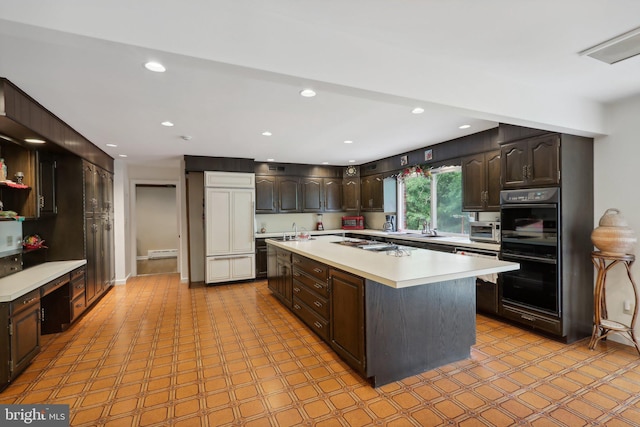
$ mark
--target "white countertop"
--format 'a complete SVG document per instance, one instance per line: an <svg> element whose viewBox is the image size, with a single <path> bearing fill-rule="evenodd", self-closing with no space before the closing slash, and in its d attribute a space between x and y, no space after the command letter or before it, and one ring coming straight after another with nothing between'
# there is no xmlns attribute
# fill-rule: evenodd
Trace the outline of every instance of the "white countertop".
<svg viewBox="0 0 640 427"><path fill-rule="evenodd" d="M0 302L10 302L47 283L73 270L86 264L86 260L81 260L61 261L49 262L34 266L2 278L0 278Z"/></svg>
<svg viewBox="0 0 640 427"><path fill-rule="evenodd" d="M412 249L409 256L398 257L390 255L385 252L374 252L333 243L342 240L342 236L325 236L317 235L314 239L306 241L286 241L268 240L268 243L368 279L396 288L401 288L514 270L520 269L518 263L508 262L421 249Z"/></svg>
<svg viewBox="0 0 640 427"><path fill-rule="evenodd" d="M334 230L314 231L309 231L312 236L323 235L327 235L347 233L351 233L370 237L391 238L419 242L423 242L451 246L459 246L467 248L474 248L499 252L500 248L500 244L494 243L474 242L465 237L451 236L439 236L435 237L419 235L414 233L398 232L387 232L372 229L354 230L332 229ZM284 232L273 232L271 233L259 233L255 234L255 238L281 238ZM285 233L291 236L291 230Z"/></svg>

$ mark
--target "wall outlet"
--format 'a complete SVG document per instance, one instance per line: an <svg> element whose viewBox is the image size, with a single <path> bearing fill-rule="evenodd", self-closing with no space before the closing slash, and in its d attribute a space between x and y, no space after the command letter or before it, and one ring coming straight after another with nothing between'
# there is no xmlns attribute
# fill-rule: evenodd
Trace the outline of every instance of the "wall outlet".
<svg viewBox="0 0 640 427"><path fill-rule="evenodd" d="M13 236L9 235L8 237L7 235L7 246L12 247L14 243L13 242Z"/></svg>
<svg viewBox="0 0 640 427"><path fill-rule="evenodd" d="M625 300L623 304L623 311L629 313L632 311L632 301L630 300Z"/></svg>

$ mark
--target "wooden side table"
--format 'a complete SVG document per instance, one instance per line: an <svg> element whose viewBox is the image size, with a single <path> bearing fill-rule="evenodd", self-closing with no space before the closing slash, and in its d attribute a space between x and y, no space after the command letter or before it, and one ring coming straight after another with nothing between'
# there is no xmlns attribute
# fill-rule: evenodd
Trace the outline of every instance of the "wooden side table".
<svg viewBox="0 0 640 427"><path fill-rule="evenodd" d="M597 270L597 276L594 294L594 322L592 336L589 345L589 349L595 349L599 340L604 339L611 333L617 333L628 334L636 349L640 355L640 345L637 340L635 334L635 327L639 310L638 304L640 298L638 293L638 289L631 273L631 266L635 260L635 256L631 254L621 255L620 256L605 254L595 250L591 255L594 264ZM633 288L635 299L634 309L630 326L619 322L608 319L606 300L606 278L608 271L620 263L624 264L626 268L627 274Z"/></svg>

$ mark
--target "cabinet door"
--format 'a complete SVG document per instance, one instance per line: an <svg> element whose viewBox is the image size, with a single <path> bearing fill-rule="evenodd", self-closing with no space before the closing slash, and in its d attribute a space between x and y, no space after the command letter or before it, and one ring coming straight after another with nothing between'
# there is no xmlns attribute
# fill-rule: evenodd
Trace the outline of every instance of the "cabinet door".
<svg viewBox="0 0 640 427"><path fill-rule="evenodd" d="M302 178L302 212L319 212L323 211L323 197L324 199L322 180L321 178Z"/></svg>
<svg viewBox="0 0 640 427"><path fill-rule="evenodd" d="M254 254L247 254L247 255L211 257L207 257L206 264L206 283L214 283L238 280L247 280L255 278L255 258Z"/></svg>
<svg viewBox="0 0 640 427"><path fill-rule="evenodd" d="M205 213L206 252L206 256L221 255L235 253L254 253L254 189L234 189L206 188L205 198L206 206Z"/></svg>
<svg viewBox="0 0 640 427"><path fill-rule="evenodd" d="M468 211L481 211L484 207L486 175L486 166L484 153L463 158L461 163L462 167L463 204L463 210Z"/></svg>
<svg viewBox="0 0 640 427"><path fill-rule="evenodd" d="M485 154L486 176L486 183L485 210L490 211L500 211L501 172L501 153L499 149Z"/></svg>
<svg viewBox="0 0 640 427"><path fill-rule="evenodd" d="M267 278L267 261L268 257L267 246L264 239L256 239L255 245L256 263L256 278L259 279Z"/></svg>
<svg viewBox="0 0 640 427"><path fill-rule="evenodd" d="M84 193L85 215L92 215L97 212L98 204L96 188L97 176L97 168L93 165L87 162L84 162L83 167Z"/></svg>
<svg viewBox="0 0 640 427"><path fill-rule="evenodd" d="M10 344L9 325L9 303L0 303L0 378L0 391L4 388L10 379L9 363L11 359L10 348L11 348Z"/></svg>
<svg viewBox="0 0 640 427"><path fill-rule="evenodd" d="M26 310L12 317L11 322L11 328L12 332L11 341L11 359L13 363L12 378L14 378L25 369L25 368L40 350L40 304L38 303Z"/></svg>
<svg viewBox="0 0 640 427"><path fill-rule="evenodd" d="M56 196L56 161L48 155L43 153L38 153L38 162L39 166L38 181L38 216L52 215L57 213Z"/></svg>
<svg viewBox="0 0 640 427"><path fill-rule="evenodd" d="M342 209L345 211L359 211L360 207L360 191L361 187L359 178L345 178L343 181L343 190Z"/></svg>
<svg viewBox="0 0 640 427"><path fill-rule="evenodd" d="M330 337L331 347L353 367L361 372L365 371L365 336L364 313L364 279L338 270L330 269L330 304L331 308L330 329Z"/></svg>
<svg viewBox="0 0 640 427"><path fill-rule="evenodd" d="M550 135L536 138L529 140L529 167L527 176L529 185L535 186L542 186L555 185L559 184L559 137L556 135Z"/></svg>
<svg viewBox="0 0 640 427"><path fill-rule="evenodd" d="M528 154L527 141L520 141L504 144L501 148L501 164L502 174L501 176L503 189L516 188L520 188L526 184L526 169L528 165Z"/></svg>
<svg viewBox="0 0 640 427"><path fill-rule="evenodd" d="M324 202L324 212L334 212L341 211L343 202L342 191L343 187L342 183L342 179L324 178L323 180Z"/></svg>
<svg viewBox="0 0 640 427"><path fill-rule="evenodd" d="M300 192L299 187L299 179L296 177L277 177L279 204L279 212L287 213L288 212L300 212L300 207L299 196Z"/></svg>
<svg viewBox="0 0 640 427"><path fill-rule="evenodd" d="M382 211L383 209L384 196L383 191L383 179L381 174L377 174L361 178L361 192L362 202L361 207L363 211Z"/></svg>
<svg viewBox="0 0 640 427"><path fill-rule="evenodd" d="M256 182L255 186L256 190L256 213L277 213L277 199L278 201L276 179L277 178L268 176L256 176Z"/></svg>

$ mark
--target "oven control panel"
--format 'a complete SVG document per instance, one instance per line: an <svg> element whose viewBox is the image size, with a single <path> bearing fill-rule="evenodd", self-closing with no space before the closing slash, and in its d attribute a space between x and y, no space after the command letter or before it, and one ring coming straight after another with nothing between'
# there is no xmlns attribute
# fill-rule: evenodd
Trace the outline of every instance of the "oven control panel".
<svg viewBox="0 0 640 427"><path fill-rule="evenodd" d="M543 202L553 202L558 200L558 188L546 188L542 189L514 190L506 190L501 192L501 202L504 203Z"/></svg>

